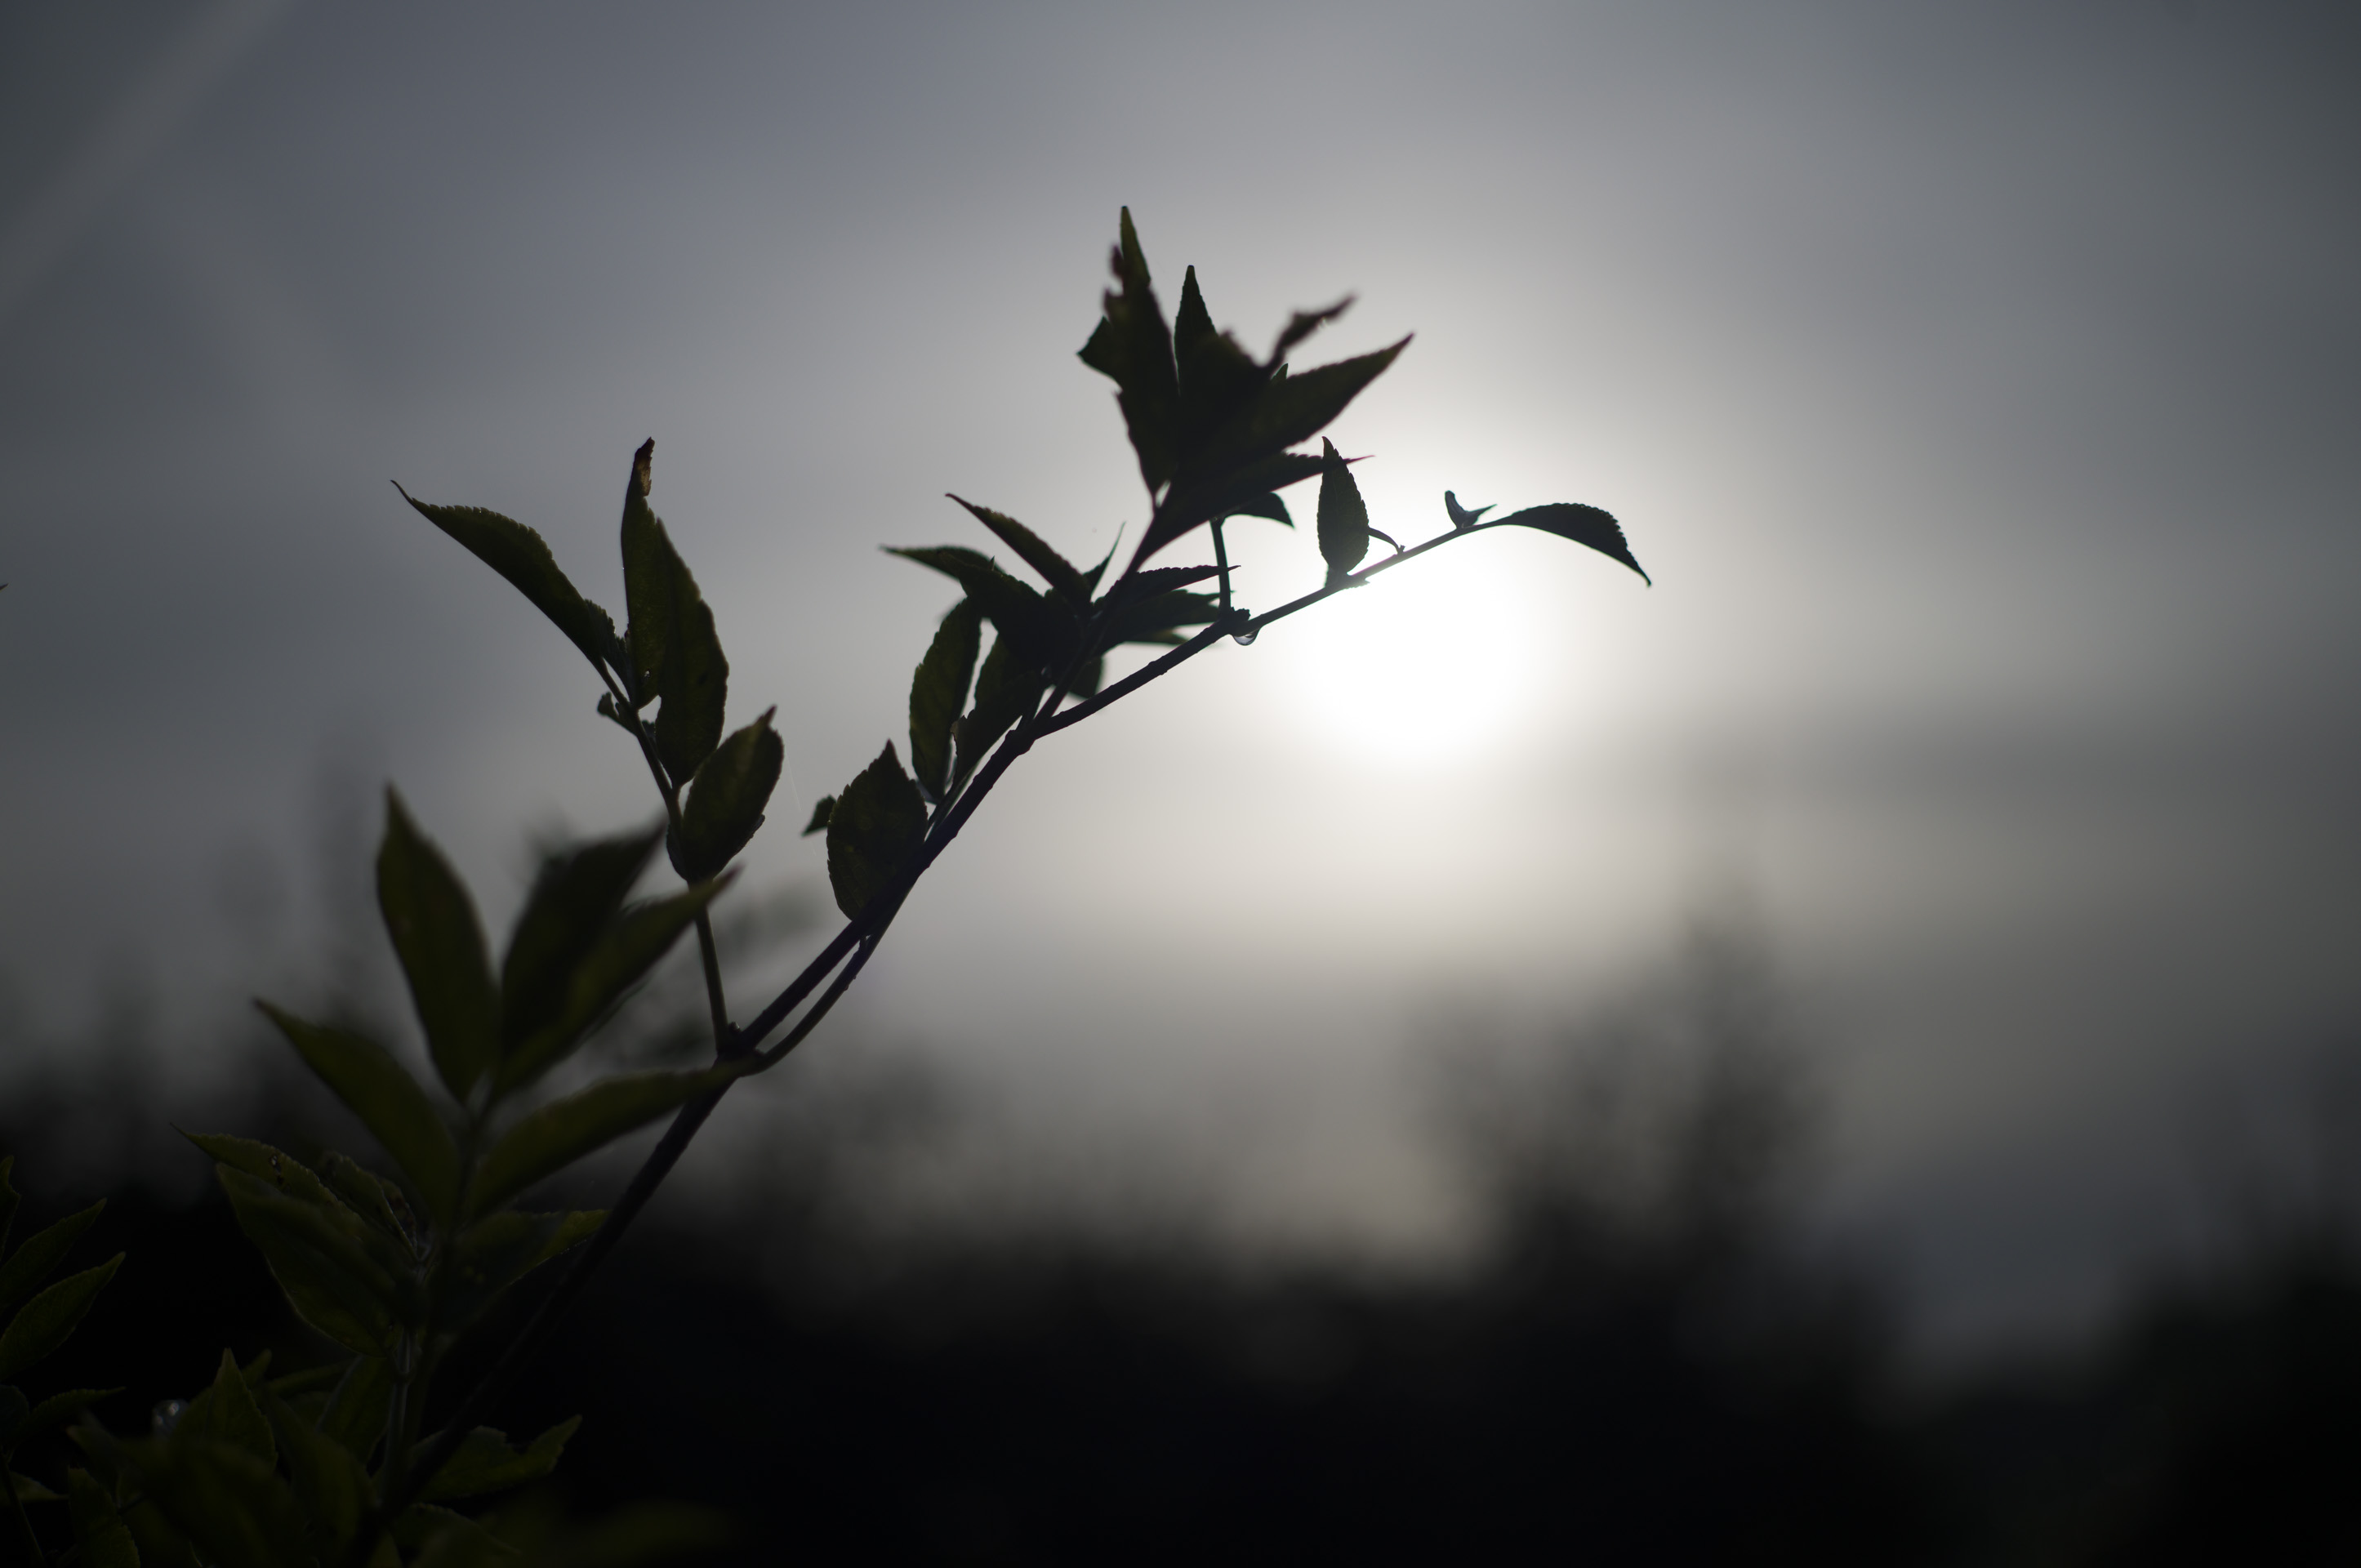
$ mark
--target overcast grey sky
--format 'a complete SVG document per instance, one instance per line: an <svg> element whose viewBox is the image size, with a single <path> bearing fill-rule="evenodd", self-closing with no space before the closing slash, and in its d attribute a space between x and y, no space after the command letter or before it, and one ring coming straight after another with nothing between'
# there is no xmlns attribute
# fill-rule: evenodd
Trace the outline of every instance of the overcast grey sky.
<svg viewBox="0 0 2361 1568"><path fill-rule="evenodd" d="M2356 495L2361 495L2361 38L2339 8L2262 4L976 6L220 4L14 6L0 22L0 440L5 466L0 963L36 1019L72 1020L128 971L174 997L228 997L266 940L300 944L312 810L324 769L395 778L503 921L525 876L528 829L611 829L646 808L572 649L393 494L494 506L538 527L593 596L616 603L615 505L632 446L657 438L655 501L699 576L733 658L733 723L777 702L792 776L753 861L766 883L817 876L819 851L790 830L892 735L944 587L875 545L978 541L942 491L997 506L1092 559L1144 509L1105 383L1079 366L1118 205L1130 203L1169 302L1193 262L1216 318L1261 343L1292 308L1358 292L1330 354L1419 337L1335 431L1389 532L1439 529L1441 489L1510 506L1579 499L1618 512L1657 587L1545 537L1485 538L1233 650L1043 750L939 869L876 967L862 1025L940 1041L1076 1117L1262 1128L1226 1169L1254 1223L1414 1242L1423 1211L1387 1085L1419 1009L1438 994L1571 1008L1667 948L1719 887L1749 888L1817 1036L1833 1123L1824 1212L1900 1262L1939 1332L2059 1321L2169 1226L2192 1108L2288 1071L2357 1018ZM1246 601L1271 604L1317 583L1312 543L1264 525L1242 544Z"/></svg>

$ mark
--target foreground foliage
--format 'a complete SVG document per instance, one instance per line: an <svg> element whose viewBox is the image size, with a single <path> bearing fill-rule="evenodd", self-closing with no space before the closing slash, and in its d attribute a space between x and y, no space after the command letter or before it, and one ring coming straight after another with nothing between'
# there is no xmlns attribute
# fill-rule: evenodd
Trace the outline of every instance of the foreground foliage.
<svg viewBox="0 0 2361 1568"><path fill-rule="evenodd" d="M237 1136L192 1135L294 1312L342 1354L287 1374L225 1354L209 1387L159 1407L145 1436L115 1434L84 1416L63 1492L12 1475L12 1500L27 1551L45 1555L26 1504L62 1504L82 1563L448 1565L574 1559L586 1541L529 1508L486 1519L453 1508L540 1480L558 1464L573 1421L519 1442L481 1423L736 1080L772 1068L807 1037L855 981L917 882L1010 768L1041 740L1124 698L1227 638L1246 645L1266 627L1453 541L1505 525L1542 529L1640 571L1612 516L1565 502L1487 517L1445 495L1448 530L1407 549L1373 526L1347 460L1321 434L1409 342L1293 375L1287 356L1350 303L1296 313L1260 359L1213 326L1191 269L1169 323L1126 211L1100 322L1080 357L1113 382L1152 510L1127 565L1077 566L1015 517L953 497L1038 583L965 544L895 550L960 587L911 679L906 764L894 743L810 816L845 925L817 959L744 1024L732 1019L708 911L766 815L783 767L772 711L728 729L729 662L697 583L652 508L653 441L633 455L620 520L625 625L577 590L538 533L497 512L410 500L420 513L517 587L587 658L602 686L596 711L631 738L664 808L659 822L548 856L496 964L467 887L391 791L376 869L379 904L427 1044L428 1080L379 1041L260 1004L304 1062L357 1118L391 1163L384 1175L333 1151L310 1160ZM703 1069L586 1075L577 1053L662 958L693 931L705 982L714 1060ZM0 1455L75 1417L105 1394L78 1389L32 1403L12 1385L79 1323L119 1258L31 1294L0 1339ZM1294 521L1280 492L1314 479L1323 587L1260 616L1234 602L1224 527L1234 517ZM436 1431L426 1426L433 1382L464 1336L535 1270L570 1254L569 1265ZM669 1114L671 1126L610 1210L538 1212L515 1201L601 1148ZM703 1516L656 1511L601 1524L597 1560L617 1563L711 1539ZM0 1310L58 1266L95 1209L32 1237L0 1266ZM656 897L633 896L661 847L680 888ZM1150 565L1203 529L1212 563ZM1110 684L1108 656L1135 644L1164 652Z"/></svg>

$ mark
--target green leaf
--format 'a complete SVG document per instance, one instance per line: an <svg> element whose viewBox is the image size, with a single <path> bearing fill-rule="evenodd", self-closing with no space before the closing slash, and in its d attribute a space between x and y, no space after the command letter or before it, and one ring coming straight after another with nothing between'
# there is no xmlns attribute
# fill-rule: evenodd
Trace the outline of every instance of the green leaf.
<svg viewBox="0 0 2361 1568"><path fill-rule="evenodd" d="M912 748L912 766L921 789L933 799L942 799L949 781L954 727L964 707L975 672L981 638L981 614L972 598L963 598L945 617L914 675L909 696L909 730Z"/></svg>
<svg viewBox="0 0 2361 1568"><path fill-rule="evenodd" d="M283 1398L265 1389L264 1399L280 1450L285 1457L294 1499L313 1526L321 1561L331 1565L344 1561L368 1509L375 1507L375 1490L360 1461L342 1443L304 1422Z"/></svg>
<svg viewBox="0 0 2361 1568"><path fill-rule="evenodd" d="M667 951L695 919L735 879L732 872L672 895L628 906L600 935L569 977L564 1007L542 1031L516 1047L502 1062L494 1082L501 1095L542 1074L572 1053Z"/></svg>
<svg viewBox="0 0 2361 1568"><path fill-rule="evenodd" d="M1036 669L1047 669L1071 656L1079 628L1072 611L1005 572L991 559L963 546L888 548L887 553L917 562L954 578L1005 640Z"/></svg>
<svg viewBox="0 0 2361 1568"><path fill-rule="evenodd" d="M816 833L824 832L831 819L835 802L835 795L829 795L822 796L816 802L810 818L799 836L808 837Z"/></svg>
<svg viewBox="0 0 2361 1568"><path fill-rule="evenodd" d="M353 1364L349 1359L341 1363L327 1363L266 1379L268 1384L258 1384L258 1376L249 1369L247 1376L250 1387L266 1386L273 1392L289 1400L315 1397L323 1403L348 1373Z"/></svg>
<svg viewBox="0 0 2361 1568"><path fill-rule="evenodd" d="M470 1194L470 1213L481 1214L612 1142L645 1125L699 1095L723 1086L756 1065L751 1059L696 1071L633 1073L607 1080L527 1113L486 1155Z"/></svg>
<svg viewBox="0 0 2361 1568"><path fill-rule="evenodd" d="M381 916L399 958L438 1074L455 1099L463 1101L499 1054L500 1000L482 927L470 895L438 849L419 831L397 793L388 787L386 828L375 867Z"/></svg>
<svg viewBox="0 0 2361 1568"><path fill-rule="evenodd" d="M297 1314L319 1332L365 1356L390 1354L401 1323L423 1317L423 1294L409 1271L383 1255L391 1245L334 1199L318 1203L285 1191L225 1163L216 1171L243 1230L263 1254L267 1265Z"/></svg>
<svg viewBox="0 0 2361 1568"><path fill-rule="evenodd" d="M653 696L663 700L653 729L659 758L674 782L687 781L719 744L723 730L728 670L709 609L645 499L652 487L652 440L637 453L621 518L621 547L629 620L627 636L634 670L633 696L642 705Z"/></svg>
<svg viewBox="0 0 2361 1568"><path fill-rule="evenodd" d="M1328 568L1327 585L1333 587L1347 577L1367 554L1369 539L1367 510L1346 463L1331 443L1323 440L1323 472L1318 509L1318 542Z"/></svg>
<svg viewBox="0 0 2361 1568"><path fill-rule="evenodd" d="M214 1382L200 1401L193 1401L172 1433L176 1441L194 1440L225 1443L244 1450L269 1464L276 1464L278 1455L269 1423L243 1376L233 1354L225 1349Z"/></svg>
<svg viewBox="0 0 2361 1568"><path fill-rule="evenodd" d="M5 1315L30 1296L65 1258L71 1246L105 1209L105 1200L101 1200L89 1208L70 1216L28 1237L0 1269L0 1315Z"/></svg>
<svg viewBox="0 0 2361 1568"><path fill-rule="evenodd" d="M17 1500L24 1502L51 1502L62 1500L59 1495L36 1479L10 1471L8 1480Z"/></svg>
<svg viewBox="0 0 2361 1568"><path fill-rule="evenodd" d="M1258 394L1268 375L1228 334L1217 332L1205 308L1192 267L1187 269L1173 334L1179 388L1178 466L1186 470L1214 432L1223 427Z"/></svg>
<svg viewBox="0 0 2361 1568"><path fill-rule="evenodd" d="M432 1502L478 1496L510 1489L544 1477L554 1470L567 1441L581 1422L577 1416L544 1432L522 1452L511 1447L504 1433L487 1428L476 1428L466 1435L449 1461L424 1488L422 1499Z"/></svg>
<svg viewBox="0 0 2361 1568"><path fill-rule="evenodd" d="M411 1180L430 1213L440 1223L447 1223L456 1203L460 1169L457 1147L447 1126L415 1080L384 1047L358 1035L302 1021L266 1003L257 1003L324 1083L356 1114Z"/></svg>
<svg viewBox="0 0 2361 1568"><path fill-rule="evenodd" d="M511 1049L546 1028L566 1006L573 973L617 915L664 832L660 824L653 828L574 846L545 857L512 935L501 969L503 1048Z"/></svg>
<svg viewBox="0 0 2361 1568"><path fill-rule="evenodd" d="M402 491L403 499L428 520L512 584L576 644L596 667L605 667L619 646L612 621L607 612L587 600L559 569L546 543L536 532L502 515L479 508L442 506L421 502Z"/></svg>
<svg viewBox="0 0 2361 1568"><path fill-rule="evenodd" d="M68 1470L68 1498L77 1552L77 1568L139 1568L139 1556L130 1532L115 1510L110 1493L85 1470L76 1467Z"/></svg>
<svg viewBox="0 0 2361 1568"><path fill-rule="evenodd" d="M337 1151L328 1150L321 1155L317 1172L323 1183L346 1205L388 1236L406 1245L414 1243L413 1228L405 1222L406 1206L397 1187Z"/></svg>
<svg viewBox="0 0 2361 1568"><path fill-rule="evenodd" d="M444 1321L451 1332L463 1329L500 1294L534 1269L591 1236L606 1218L604 1211L534 1214L505 1210L478 1222L456 1239L445 1285Z"/></svg>
<svg viewBox="0 0 2361 1568"><path fill-rule="evenodd" d="M104 1389L74 1389L53 1395L18 1416L12 1430L5 1414L0 1414L0 1453L9 1453L29 1439L69 1421L90 1406L122 1391L119 1387ZM11 1389L0 1389L0 1404L4 1404Z"/></svg>
<svg viewBox="0 0 2361 1568"><path fill-rule="evenodd" d="M835 803L827 830L828 868L832 890L840 910L852 918L887 887L923 839L927 808L917 785L904 770L890 741L873 762L847 785Z"/></svg>
<svg viewBox="0 0 2361 1568"><path fill-rule="evenodd" d="M764 821L764 811L784 766L784 744L771 724L775 707L728 737L697 772L682 810L681 828L672 850L673 865L685 881L698 882L718 874L747 844Z"/></svg>
<svg viewBox="0 0 2361 1568"><path fill-rule="evenodd" d="M956 751L953 784L963 782L999 738L1040 700L1046 684L1040 674L1013 653L1005 638L996 640L978 673L973 707L955 729Z"/></svg>
<svg viewBox="0 0 2361 1568"><path fill-rule="evenodd" d="M1631 569L1653 586L1653 581L1631 554L1617 519L1602 510L1579 503L1555 503L1523 510L1492 521L1484 527L1523 526L1539 529L1597 551Z"/></svg>
<svg viewBox="0 0 2361 1568"><path fill-rule="evenodd" d="M348 1363L317 1422L317 1431L340 1444L357 1461L366 1465L385 1431L395 1378L390 1359L377 1355L360 1355Z"/></svg>
<svg viewBox="0 0 2361 1568"><path fill-rule="evenodd" d="M305 1520L290 1489L268 1465L242 1448L215 1442L145 1440L115 1445L152 1504L218 1568L286 1568L313 1561L316 1553L307 1549Z"/></svg>
<svg viewBox="0 0 2361 1568"><path fill-rule="evenodd" d="M1153 291L1148 269L1127 206L1122 211L1118 240L1110 266L1119 287L1104 295L1102 321L1079 354L1084 364L1116 381L1118 400L1147 488L1152 497L1172 480L1178 462L1179 388L1171 336Z"/></svg>
<svg viewBox="0 0 2361 1568"><path fill-rule="evenodd" d="M97 1267L70 1276L35 1295L0 1333L0 1382L10 1381L60 1346L75 1329L122 1262L121 1253Z"/></svg>
<svg viewBox="0 0 2361 1568"><path fill-rule="evenodd" d="M1005 514L972 503L952 493L947 496L972 514L1044 578L1046 583L1077 609L1089 604L1090 592L1082 574L1026 526Z"/></svg>

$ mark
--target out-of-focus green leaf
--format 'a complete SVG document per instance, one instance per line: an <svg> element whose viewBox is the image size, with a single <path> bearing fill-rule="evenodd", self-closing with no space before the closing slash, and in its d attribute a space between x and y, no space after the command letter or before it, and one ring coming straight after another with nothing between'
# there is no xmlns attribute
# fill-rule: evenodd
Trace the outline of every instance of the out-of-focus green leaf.
<svg viewBox="0 0 2361 1568"><path fill-rule="evenodd" d="M6 1453L30 1438L68 1422L91 1406L123 1390L119 1389L74 1389L50 1396L21 1414L11 1431L6 1416L0 1414L0 1453ZM5 1406L9 1390L0 1390L0 1406Z"/></svg>
<svg viewBox="0 0 2361 1568"><path fill-rule="evenodd" d="M774 707L725 739L697 772L683 806L680 829L670 849L675 868L685 880L697 883L717 874L743 849L765 820L765 809L784 766L784 745L772 725Z"/></svg>
<svg viewBox="0 0 2361 1568"><path fill-rule="evenodd" d="M394 1186L340 1153L331 1150L322 1154L317 1173L323 1182L339 1200L382 1233L407 1245L412 1242L412 1235L395 1206L401 1195Z"/></svg>
<svg viewBox="0 0 2361 1568"><path fill-rule="evenodd" d="M1539 529L1596 550L1634 571L1652 586L1652 579L1631 553L1618 520L1603 510L1578 503L1555 503L1524 510L1493 520L1487 527L1522 526Z"/></svg>
<svg viewBox="0 0 2361 1568"><path fill-rule="evenodd" d="M376 1355L361 1355L349 1362L318 1420L317 1431L342 1445L356 1460L366 1466L385 1430L395 1377L390 1359Z"/></svg>
<svg viewBox="0 0 2361 1568"><path fill-rule="evenodd" d="M129 1531L117 1513L107 1490L87 1471L75 1466L67 1472L69 1509L77 1549L76 1568L139 1568L139 1555Z"/></svg>
<svg viewBox="0 0 2361 1568"><path fill-rule="evenodd" d="M263 1397L279 1447L285 1457L293 1497L313 1525L323 1563L339 1563L352 1544L365 1512L375 1505L375 1490L362 1464L342 1442L324 1435L302 1420L283 1398L266 1389Z"/></svg>
<svg viewBox="0 0 2361 1568"><path fill-rule="evenodd" d="M827 830L828 869L836 903L847 917L857 917L871 900L886 888L924 836L927 808L916 784L904 770L890 741L878 757L838 795Z"/></svg>
<svg viewBox="0 0 2361 1568"><path fill-rule="evenodd" d="M228 1444L245 1450L269 1464L276 1464L278 1453L269 1423L240 1370L233 1354L225 1349L201 1412L193 1404L173 1433L176 1439L198 1439Z"/></svg>
<svg viewBox="0 0 2361 1568"><path fill-rule="evenodd" d="M634 1073L609 1079L527 1113L486 1154L470 1194L470 1213L482 1215L540 1181L707 1091L719 1088L757 1064L752 1058L698 1071Z"/></svg>
<svg viewBox="0 0 2361 1568"><path fill-rule="evenodd" d="M434 505L419 501L403 491L403 499L423 516L513 585L575 643L597 667L602 667L619 647L610 616L584 598L559 569L546 543L536 532L500 514L478 508Z"/></svg>
<svg viewBox="0 0 2361 1568"><path fill-rule="evenodd" d="M939 800L945 795L950 774L953 729L964 707L975 672L981 638L981 614L972 599L964 598L946 615L914 675L909 698L909 730L912 748L912 768L923 791Z"/></svg>
<svg viewBox="0 0 2361 1568"><path fill-rule="evenodd" d="M303 1516L289 1488L269 1466L242 1448L218 1442L145 1440L116 1445L150 1501L217 1568L283 1568L313 1562Z"/></svg>
<svg viewBox="0 0 2361 1568"><path fill-rule="evenodd" d="M445 1284L444 1323L452 1332L463 1329L501 1293L535 1268L592 1235L605 1219L605 1211L535 1213L503 1211L478 1221L456 1239Z"/></svg>
<svg viewBox="0 0 2361 1568"><path fill-rule="evenodd" d="M1147 487L1152 497L1172 480L1178 462L1179 389L1171 336L1153 291L1149 272L1127 207L1122 211L1118 240L1110 265L1119 287L1104 294L1103 320L1079 354L1084 364L1116 381L1119 401Z"/></svg>
<svg viewBox="0 0 2361 1568"><path fill-rule="evenodd" d="M440 1223L447 1223L456 1203L460 1157L449 1129L413 1077L382 1047L360 1036L300 1020L264 1002L258 1006L278 1026L317 1075L359 1119L410 1179L427 1210Z"/></svg>
<svg viewBox="0 0 2361 1568"><path fill-rule="evenodd" d="M393 1539L412 1552L410 1568L520 1568L539 1563L544 1536L523 1536L509 1528L510 1520L502 1518L499 1532L480 1522L437 1505L413 1505L394 1525Z"/></svg>
<svg viewBox="0 0 2361 1568"><path fill-rule="evenodd" d="M807 837L825 831L831 818L835 802L835 795L823 795L816 802L811 816L800 836Z"/></svg>
<svg viewBox="0 0 2361 1568"><path fill-rule="evenodd" d="M388 787L386 827L376 866L378 897L384 922L402 967L438 1074L454 1097L462 1101L498 1055L500 1001L484 934L471 897L443 855L417 828L397 793Z"/></svg>
<svg viewBox="0 0 2361 1568"><path fill-rule="evenodd" d="M664 834L660 824L653 828L577 845L545 858L511 939L501 970L503 1049L512 1049L547 1027L566 1007L574 971L617 915Z"/></svg>
<svg viewBox="0 0 2361 1568"><path fill-rule="evenodd" d="M723 730L728 670L709 608L646 499L652 486L652 440L636 454L622 515L621 547L629 620L627 635L634 673L633 696L642 704L652 696L663 699L654 725L657 754L674 781L686 782L718 745Z"/></svg>
<svg viewBox="0 0 2361 1568"><path fill-rule="evenodd" d="M316 1397L324 1401L349 1372L352 1362L348 1360L339 1363L327 1363L267 1379L267 1386L272 1392L288 1400ZM249 1387L263 1386L250 1370L247 1375Z"/></svg>
<svg viewBox="0 0 2361 1568"><path fill-rule="evenodd" d="M977 675L973 707L955 727L954 784L963 782L1003 734L1039 701L1046 683L1036 670L1013 653L1005 638L995 640Z"/></svg>
<svg viewBox="0 0 2361 1568"><path fill-rule="evenodd" d="M1078 628L1072 610L1007 574L988 557L962 546L889 548L888 552L938 570L960 582L968 596L1005 640L1037 670L1047 669L1071 656Z"/></svg>
<svg viewBox="0 0 2361 1568"><path fill-rule="evenodd" d="M240 1169L224 1164L216 1172L245 1233L255 1243L292 1307L310 1325L357 1354L384 1356L391 1352L401 1322L423 1314L423 1294L406 1270L382 1255L394 1245L331 1198L324 1204L291 1195Z"/></svg>
<svg viewBox="0 0 2361 1568"><path fill-rule="evenodd" d="M7 1479L16 1499L22 1502L53 1502L62 1500L58 1494L36 1479L10 1471Z"/></svg>
<svg viewBox="0 0 2361 1568"><path fill-rule="evenodd" d="M30 1296L65 1258L74 1243L103 1212L106 1201L101 1200L90 1207L56 1223L27 1238L5 1265L0 1265L0 1315L5 1315Z"/></svg>
<svg viewBox="0 0 2361 1568"><path fill-rule="evenodd" d="M1174 352L1178 368L1179 412L1178 467L1186 469L1215 431L1223 427L1257 395L1268 374L1229 334L1216 331L1204 304L1192 267L1186 270L1180 303L1174 325Z"/></svg>
<svg viewBox="0 0 2361 1568"><path fill-rule="evenodd" d="M0 1382L10 1381L57 1349L71 1333L121 1264L123 1254L96 1267L70 1276L32 1297L0 1334Z"/></svg>
<svg viewBox="0 0 2361 1568"><path fill-rule="evenodd" d="M583 957L570 978L563 1010L539 1033L514 1047L501 1063L494 1086L502 1094L533 1079L567 1057L676 941L696 917L734 880L734 872L672 895L628 906Z"/></svg>
<svg viewBox="0 0 2361 1568"><path fill-rule="evenodd" d="M1091 595L1082 573L1025 525L1004 513L974 504L954 494L947 496L977 518L1041 576L1049 587L1077 609L1087 605Z"/></svg>
<svg viewBox="0 0 2361 1568"><path fill-rule="evenodd" d="M577 1416L543 1432L524 1450L511 1448L504 1433L489 1428L476 1428L466 1435L447 1464L425 1487L422 1497L429 1502L479 1496L512 1488L544 1477L555 1468L569 1438L581 1423Z"/></svg>
<svg viewBox="0 0 2361 1568"><path fill-rule="evenodd" d="M1318 509L1318 542L1328 570L1328 586L1333 587L1344 580L1367 555L1369 539L1368 512L1347 465L1331 443L1323 441L1323 472Z"/></svg>

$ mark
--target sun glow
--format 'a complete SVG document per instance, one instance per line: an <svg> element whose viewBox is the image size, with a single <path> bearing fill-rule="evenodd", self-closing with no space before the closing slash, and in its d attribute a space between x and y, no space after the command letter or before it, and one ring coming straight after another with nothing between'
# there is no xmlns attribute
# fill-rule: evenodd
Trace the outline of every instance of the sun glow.
<svg viewBox="0 0 2361 1568"><path fill-rule="evenodd" d="M1403 566L1272 630L1287 643L1290 683L1306 727L1364 760L1394 768L1422 769L1459 765L1499 749L1529 724L1534 662L1543 652L1523 586L1506 572L1499 554L1462 546Z"/></svg>

